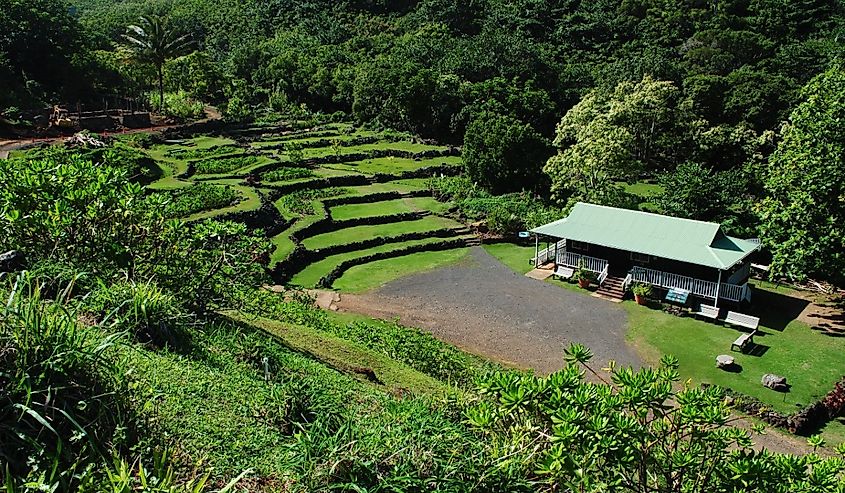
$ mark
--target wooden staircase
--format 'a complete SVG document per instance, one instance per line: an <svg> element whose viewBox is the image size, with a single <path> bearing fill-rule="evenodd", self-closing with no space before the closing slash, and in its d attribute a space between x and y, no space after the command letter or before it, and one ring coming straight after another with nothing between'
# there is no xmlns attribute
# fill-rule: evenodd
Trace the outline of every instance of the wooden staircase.
<svg viewBox="0 0 845 493"><path fill-rule="evenodd" d="M625 292L623 288L624 277L620 277L608 275L605 280L596 292L596 294L607 298L621 300L625 297Z"/></svg>

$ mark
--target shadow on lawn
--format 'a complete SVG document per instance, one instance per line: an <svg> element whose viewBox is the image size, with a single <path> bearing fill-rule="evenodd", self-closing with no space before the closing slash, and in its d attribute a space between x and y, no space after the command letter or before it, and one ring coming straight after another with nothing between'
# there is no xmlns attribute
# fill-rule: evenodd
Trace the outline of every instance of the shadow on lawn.
<svg viewBox="0 0 845 493"><path fill-rule="evenodd" d="M798 318L799 315L810 302L806 300L766 290L758 289L754 289L753 296L753 304L751 312L755 316L759 317L761 326L782 332L790 322Z"/></svg>
<svg viewBox="0 0 845 493"><path fill-rule="evenodd" d="M751 348L743 354L749 355L747 356L761 357L772 347L764 344L760 344L755 342Z"/></svg>

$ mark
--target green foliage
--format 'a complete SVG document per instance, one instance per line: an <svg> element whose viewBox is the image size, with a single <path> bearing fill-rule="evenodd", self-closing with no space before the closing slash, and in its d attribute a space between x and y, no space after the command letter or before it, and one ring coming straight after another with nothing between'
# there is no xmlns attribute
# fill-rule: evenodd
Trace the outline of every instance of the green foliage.
<svg viewBox="0 0 845 493"><path fill-rule="evenodd" d="M301 167L281 167L262 174L262 180L274 182L278 182L311 177L315 176L314 172L307 168Z"/></svg>
<svg viewBox="0 0 845 493"><path fill-rule="evenodd" d="M204 106L202 102L193 99L184 91L179 91L175 92L166 92L164 95L163 103L159 111L164 114L181 121L185 121L197 119L204 115ZM157 99L157 95L151 95L149 100Z"/></svg>
<svg viewBox="0 0 845 493"><path fill-rule="evenodd" d="M166 150L166 155L173 158L186 160L199 159L235 153L239 151L239 147L232 145L217 145L219 146L192 149L194 148L175 148Z"/></svg>
<svg viewBox="0 0 845 493"><path fill-rule="evenodd" d="M0 84L4 89L0 94L0 112L8 107L29 108L40 107L58 93L65 97L79 97L92 87L92 80L86 80L86 58L90 49L85 32L80 26L77 18L70 14L65 3L59 0L9 0L4 2L0 22L0 32L4 33L0 43Z"/></svg>
<svg viewBox="0 0 845 493"><path fill-rule="evenodd" d="M104 338L93 329L80 326L76 313L63 306L64 298L71 294L69 285L54 304L41 297L37 280L21 274L14 283L4 278L0 292L6 301L0 309L0 378L3 389L0 410L0 466L9 481L18 476L26 476L28 471L43 471L45 480L68 491L77 480L75 472L89 461L95 461L111 447L125 446L125 408L121 399L121 386L113 350L116 337Z"/></svg>
<svg viewBox="0 0 845 493"><path fill-rule="evenodd" d="M732 414L719 387L673 389L679 382L678 361L671 357L663 357L659 367L639 370L611 367L609 375L602 375L587 365L593 354L585 347L575 344L565 351L566 367L546 377L508 373L497 374L482 382L480 391L488 397L466 411L468 423L485 433L502 432L501 443L510 444L507 455L491 446L495 460L504 466L518 457L527 474L535 478L539 490L606 491L610 488L620 491L732 491L752 487L775 491L817 491L810 481L832 491L842 487L844 463L840 458L823 459L814 454L796 457L754 452L748 431L728 426ZM582 366L600 383L585 382Z"/></svg>
<svg viewBox="0 0 845 493"><path fill-rule="evenodd" d="M564 210L547 204L541 199L524 192L494 196L463 177L442 177L429 180L429 187L437 199L454 203L462 214L471 219L486 219L488 228L495 233L510 233L538 226L560 218L564 215Z"/></svg>
<svg viewBox="0 0 845 493"><path fill-rule="evenodd" d="M542 136L528 125L510 117L484 111L467 128L462 155L468 177L493 194L508 192L537 189L540 181L542 165L551 153L549 144Z"/></svg>
<svg viewBox="0 0 845 493"><path fill-rule="evenodd" d="M164 192L156 192L170 197L165 207L163 213L166 218L184 218L198 212L222 208L236 204L241 198L237 191L228 186L222 186L205 183L198 183L191 186Z"/></svg>
<svg viewBox="0 0 845 493"><path fill-rule="evenodd" d="M137 24L129 25L123 38L128 49L137 62L151 65L155 70L158 83L159 111L164 111L165 106L164 91L164 64L170 59L175 58L187 52L193 44L188 35L178 33L172 26L168 26L162 17L144 14L140 16ZM185 113L191 105L183 103L176 103L175 108Z"/></svg>
<svg viewBox="0 0 845 493"><path fill-rule="evenodd" d="M259 163L260 157L253 155L242 155L244 156L222 157L213 157L202 159L194 164L197 174L215 174L232 172Z"/></svg>
<svg viewBox="0 0 845 493"><path fill-rule="evenodd" d="M244 309L282 321L314 328L360 344L369 349L389 356L393 359L441 381L467 388L472 386L476 378L493 369L495 365L472 357L452 346L440 341L428 332L400 325L396 322L354 321L346 323L334 321L325 311L316 307L310 299L300 296L288 301L273 293L261 291L257 293L246 293Z"/></svg>
<svg viewBox="0 0 845 493"><path fill-rule="evenodd" d="M632 286L631 291L634 295L647 298L651 296L653 292L653 287L649 284L640 283L636 283Z"/></svg>
<svg viewBox="0 0 845 493"><path fill-rule="evenodd" d="M29 255L90 266L97 271L102 259L124 266L128 265L130 246L135 243L139 232L130 226L142 223L147 213L139 206L144 200L141 188L138 184L127 182L126 171L104 164L93 164L76 154L57 153L34 159L16 159L0 161L0 244L23 251Z"/></svg>
<svg viewBox="0 0 845 493"><path fill-rule="evenodd" d="M792 113L781 142L771 158L765 185L768 195L759 206L762 235L765 243L773 252L772 273L798 279L814 276L841 281L845 266L845 233L840 225L845 223L845 188L845 101L845 79L841 67L835 66L810 82L802 93L803 101Z"/></svg>
<svg viewBox="0 0 845 493"><path fill-rule="evenodd" d="M312 215L316 213L313 202L315 200L343 195L349 192L347 188L333 187L328 188L310 189L305 189L285 195L277 201L277 206L281 209L299 215Z"/></svg>
<svg viewBox="0 0 845 493"><path fill-rule="evenodd" d="M732 207L740 201L747 188L742 176L735 172L714 172L695 162L687 162L678 166L676 170L660 175L659 182L664 191L653 200L661 213L673 216L715 222L721 222L730 216Z"/></svg>
<svg viewBox="0 0 845 493"><path fill-rule="evenodd" d="M151 282L142 283L122 281L109 285L101 281L99 285L85 300L85 308L94 313L102 325L107 325L114 330L131 332L137 340L144 343L151 342L158 346L173 345L176 341L174 324L181 315L179 305L172 294L165 292Z"/></svg>
<svg viewBox="0 0 845 493"><path fill-rule="evenodd" d="M553 192L561 199L572 197L589 202L618 206L624 205L624 196L614 182L638 177L645 170L660 168L676 150L677 140L670 137L678 124L675 108L678 90L672 83L647 77L638 83L622 82L612 92L593 90L566 114L557 127L555 144L559 149L557 155L549 159L544 169L551 179Z"/></svg>

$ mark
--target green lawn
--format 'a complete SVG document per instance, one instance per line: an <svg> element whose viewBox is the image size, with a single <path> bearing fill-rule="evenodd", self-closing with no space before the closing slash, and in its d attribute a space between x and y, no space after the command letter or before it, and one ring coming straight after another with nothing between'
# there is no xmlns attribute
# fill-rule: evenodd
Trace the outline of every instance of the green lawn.
<svg viewBox="0 0 845 493"><path fill-rule="evenodd" d="M342 262L346 260L371 254L396 250L414 245L418 245L438 242L443 240L436 238L426 238L426 239L395 243L391 243L368 249L355 251L331 256L311 264L302 271L293 277L291 284L307 287L314 287L321 278Z"/></svg>
<svg viewBox="0 0 845 493"><path fill-rule="evenodd" d="M469 250L468 248L458 248L448 250L429 252L421 252L399 257L377 261L353 267L334 283L334 288L347 292L360 292L377 288L393 280L413 274L430 270L457 262L465 258Z"/></svg>
<svg viewBox="0 0 845 493"><path fill-rule="evenodd" d="M707 382L729 387L759 399L781 412L791 413L826 394L843 374L842 356L845 352L845 340L828 337L812 330L805 324L793 319L797 314L793 303L781 296L770 296L764 308L757 299L766 297L765 292L756 291L757 311L762 310L761 332L754 338L758 351L742 354L730 350L731 343L741 334L739 330L690 318L680 318L628 302L623 304L629 315L628 337L649 363L655 363L662 354L673 354L679 358L681 375L696 383ZM773 373L785 376L792 387L788 393L779 393L761 386L760 379L764 373ZM742 369L737 374L715 368L715 357L720 354L732 354Z"/></svg>
<svg viewBox="0 0 845 493"><path fill-rule="evenodd" d="M340 155L371 151L374 150L384 150L388 149L412 152L421 152L431 150L445 149L445 147L436 145L422 144L406 141L386 141L367 144L363 144L354 146L342 147L338 150ZM303 157L308 158L330 156L336 154L336 150L329 146L320 148L309 148L303 149Z"/></svg>
<svg viewBox="0 0 845 493"><path fill-rule="evenodd" d="M295 245L289 237L291 233L307 226L325 217L325 210L321 202L317 201L313 201L314 207L316 214L301 217L291 226L288 229L272 238L271 241L275 249L271 254L270 263L270 267L283 260L294 250Z"/></svg>
<svg viewBox="0 0 845 493"><path fill-rule="evenodd" d="M663 187L657 184L643 181L633 183L619 182L618 184L624 188L626 192L636 195L641 198L640 207L642 210L651 211L655 211L656 207L652 200L653 197L660 195L663 191Z"/></svg>
<svg viewBox="0 0 845 493"><path fill-rule="evenodd" d="M419 160L395 157L384 157L352 162L332 164L323 166L327 168L346 171L353 171L370 175L378 173L398 174L405 171L412 171L420 168L434 166L449 165L458 166L463 162L459 156L448 156L443 157Z"/></svg>
<svg viewBox="0 0 845 493"><path fill-rule="evenodd" d="M378 237L390 237L408 233L430 231L448 227L460 227L459 223L448 219L435 216L428 216L417 220L396 222L378 225L367 225L348 228L307 238L302 242L307 249L319 249L331 246L365 240Z"/></svg>
<svg viewBox="0 0 845 493"><path fill-rule="evenodd" d="M412 212L410 205L402 199L391 200L371 203L339 205L331 208L331 215L336 220L342 220L354 218L368 217L397 214L401 213Z"/></svg>
<svg viewBox="0 0 845 493"><path fill-rule="evenodd" d="M416 197L412 198L395 199L371 203L357 204L348 204L336 206L331 208L331 215L336 220L342 220L354 218L371 217L412 212L430 211L434 213L443 213L449 208L449 204L440 202L432 197Z"/></svg>
<svg viewBox="0 0 845 493"><path fill-rule="evenodd" d="M377 183L369 185L349 187L359 195L363 195L380 192L398 191L399 192L409 192L428 189L428 178L416 178L414 179L408 179L396 180L384 183Z"/></svg>
<svg viewBox="0 0 845 493"><path fill-rule="evenodd" d="M498 243L494 244L484 244L483 247L486 251L511 269L522 274L526 273L533 269L533 266L529 264L529 260L534 256L535 250L534 246L522 246L510 243Z"/></svg>

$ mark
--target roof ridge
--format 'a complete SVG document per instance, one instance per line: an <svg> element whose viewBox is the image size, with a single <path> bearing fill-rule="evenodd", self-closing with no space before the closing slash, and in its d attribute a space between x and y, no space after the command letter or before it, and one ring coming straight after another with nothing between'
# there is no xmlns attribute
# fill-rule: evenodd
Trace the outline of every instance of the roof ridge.
<svg viewBox="0 0 845 493"><path fill-rule="evenodd" d="M592 207L596 207L616 210L639 214L644 215L661 217L701 224L713 225L721 229L721 224L713 222L673 216L645 211L615 207L584 202L577 202L576 205L580 204Z"/></svg>

